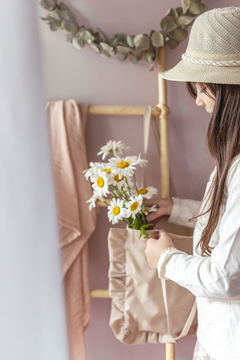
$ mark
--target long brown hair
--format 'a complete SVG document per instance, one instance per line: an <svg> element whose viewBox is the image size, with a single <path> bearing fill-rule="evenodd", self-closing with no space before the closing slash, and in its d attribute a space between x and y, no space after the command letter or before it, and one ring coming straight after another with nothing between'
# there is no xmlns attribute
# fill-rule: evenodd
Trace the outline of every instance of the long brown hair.
<svg viewBox="0 0 240 360"><path fill-rule="evenodd" d="M203 92L211 98L215 99L215 106L209 124L207 132L207 141L210 154L216 166L216 172L206 197L206 203L210 205L207 210L189 220L194 222L200 217L204 215L209 214L207 225L203 230L201 238L196 247L196 251L199 246L201 249L201 255L206 256L210 256L213 248L209 244L212 235L218 224L222 205L225 185L228 172L233 160L240 152L240 85L215 84L208 83L202 84ZM187 88L191 96L196 99L197 94L195 84L187 82Z"/></svg>

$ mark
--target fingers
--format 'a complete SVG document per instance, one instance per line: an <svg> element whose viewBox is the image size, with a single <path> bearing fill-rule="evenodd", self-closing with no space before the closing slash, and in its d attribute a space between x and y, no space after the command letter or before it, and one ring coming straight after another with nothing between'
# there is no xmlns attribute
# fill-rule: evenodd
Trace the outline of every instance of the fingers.
<svg viewBox="0 0 240 360"><path fill-rule="evenodd" d="M158 205L159 203L159 199L145 199L147 207L148 206L149 207L154 205Z"/></svg>
<svg viewBox="0 0 240 360"><path fill-rule="evenodd" d="M147 220L150 221L152 221L159 218L160 217L164 215L166 215L165 211L163 207L159 207L157 210L157 211L152 212L147 216Z"/></svg>

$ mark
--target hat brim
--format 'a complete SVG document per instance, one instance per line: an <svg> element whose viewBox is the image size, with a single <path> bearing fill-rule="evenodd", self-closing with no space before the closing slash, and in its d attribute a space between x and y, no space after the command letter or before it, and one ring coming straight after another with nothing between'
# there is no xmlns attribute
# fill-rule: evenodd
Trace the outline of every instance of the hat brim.
<svg viewBox="0 0 240 360"><path fill-rule="evenodd" d="M181 60L176 66L171 69L164 72L161 75L164 79L173 81L192 82L210 83L227 84L240 84L240 66L225 66L205 65L195 64L187 62L188 61Z"/></svg>

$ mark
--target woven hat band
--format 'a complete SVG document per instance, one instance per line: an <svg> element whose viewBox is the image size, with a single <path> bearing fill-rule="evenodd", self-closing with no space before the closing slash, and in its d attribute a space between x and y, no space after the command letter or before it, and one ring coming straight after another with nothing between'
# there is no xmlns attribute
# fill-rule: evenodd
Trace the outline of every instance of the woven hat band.
<svg viewBox="0 0 240 360"><path fill-rule="evenodd" d="M217 60L219 61L214 60L191 58L185 55L187 54L185 53L181 55L183 60L188 62L191 63L203 65L207 65L224 66L240 66L240 60Z"/></svg>

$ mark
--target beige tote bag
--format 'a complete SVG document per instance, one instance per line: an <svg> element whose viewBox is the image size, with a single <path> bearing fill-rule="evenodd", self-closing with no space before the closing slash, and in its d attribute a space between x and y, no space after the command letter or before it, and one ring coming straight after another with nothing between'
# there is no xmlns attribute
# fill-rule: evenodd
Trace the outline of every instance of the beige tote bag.
<svg viewBox="0 0 240 360"><path fill-rule="evenodd" d="M142 236L139 240L140 231L126 228L128 229L111 228L108 237L109 258L110 262L109 273L109 293L112 300L112 305L110 319L110 325L117 339L126 344L164 343L173 342L182 337L196 333L197 327L196 305L195 296L186 289L169 280L161 280L158 278L157 271L149 267L145 254L146 240ZM164 228L170 236L176 248L189 254L192 254L193 248L192 236L185 236L184 233L187 234L191 233L191 229L167 223L165 219L159 223L159 228ZM151 108L146 106L144 121L144 145L145 159L147 153L150 123L154 123L151 118ZM159 135L156 136L156 122L154 128L155 139L157 140ZM169 234L169 230L176 232L182 235ZM149 234L155 233L159 230L152 230ZM143 175L143 185L145 182L145 175Z"/></svg>

